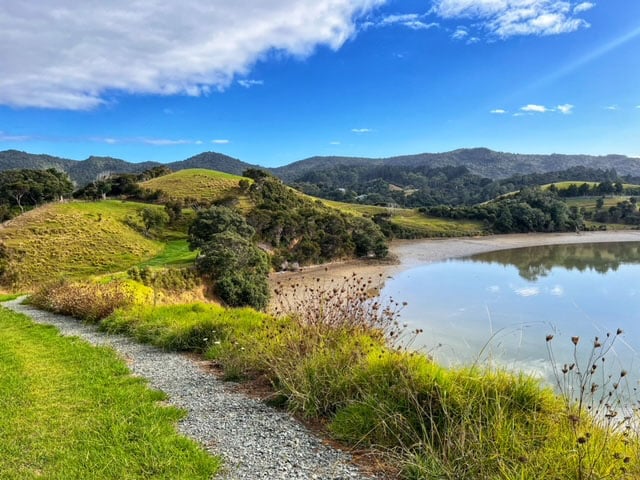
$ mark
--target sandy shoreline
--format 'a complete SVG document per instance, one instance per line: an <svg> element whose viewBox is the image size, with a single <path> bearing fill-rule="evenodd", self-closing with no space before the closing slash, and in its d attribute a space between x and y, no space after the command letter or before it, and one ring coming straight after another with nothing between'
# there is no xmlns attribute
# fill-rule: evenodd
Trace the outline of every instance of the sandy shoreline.
<svg viewBox="0 0 640 480"><path fill-rule="evenodd" d="M289 272L271 274L271 283L298 281L304 279L341 279L354 273L366 277L373 277L381 275L385 278L399 272L415 266L458 258L479 253L516 248L546 245L640 241L640 231L615 231L568 233L546 233L495 235L490 236L438 239L398 240L391 242L389 251L394 261L383 262L364 260L354 260L304 268L299 272Z"/></svg>

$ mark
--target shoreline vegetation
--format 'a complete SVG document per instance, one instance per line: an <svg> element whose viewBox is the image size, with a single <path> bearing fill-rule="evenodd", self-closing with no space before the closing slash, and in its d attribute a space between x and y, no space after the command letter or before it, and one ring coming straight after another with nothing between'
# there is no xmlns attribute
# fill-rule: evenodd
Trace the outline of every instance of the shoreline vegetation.
<svg viewBox="0 0 640 480"><path fill-rule="evenodd" d="M330 437L353 449L380 452L393 478L486 479L541 478L567 479L636 478L640 477L640 446L636 411L625 410L633 394L624 371L612 373L612 380L597 384L594 375L602 370L579 362L554 365L562 384L572 386L558 393L531 376L483 366L446 368L407 347L418 332L407 331L397 320L403 304L386 302L371 297L381 282L398 269L487 251L537 245L622 241L640 241L640 231L567 234L536 234L393 242L391 249L398 263L345 262L306 268L302 272L271 275L277 291L276 314L264 314L248 308L234 309L198 303L186 305L154 305L127 299L102 319L84 315L73 284L56 286L31 296L33 305L98 323L103 331L126 334L164 349L200 353L221 369L225 378L271 385L269 401L303 418L320 423ZM574 347L592 352L587 358L603 359L622 330L604 340L571 338ZM552 353L553 338L548 336L545 343ZM292 280L290 288L278 285L282 280Z"/></svg>

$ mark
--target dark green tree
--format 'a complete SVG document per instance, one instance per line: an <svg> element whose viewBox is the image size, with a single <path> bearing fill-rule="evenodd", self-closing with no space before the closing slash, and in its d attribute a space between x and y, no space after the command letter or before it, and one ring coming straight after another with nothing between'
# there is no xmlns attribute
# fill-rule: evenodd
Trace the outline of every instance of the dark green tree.
<svg viewBox="0 0 640 480"><path fill-rule="evenodd" d="M255 234L255 230L247 223L242 215L232 208L220 206L213 206L209 208L198 212L196 218L189 228L189 245L192 250L202 247L209 242L214 235L225 232L233 233L250 240Z"/></svg>
<svg viewBox="0 0 640 480"><path fill-rule="evenodd" d="M259 310L265 310L269 297L268 274L270 269L268 255L261 250L250 241L242 237L238 233L229 231L212 235L201 247L200 254L196 261L196 267L200 273L210 280L216 293L227 305L235 307L250 306Z"/></svg>

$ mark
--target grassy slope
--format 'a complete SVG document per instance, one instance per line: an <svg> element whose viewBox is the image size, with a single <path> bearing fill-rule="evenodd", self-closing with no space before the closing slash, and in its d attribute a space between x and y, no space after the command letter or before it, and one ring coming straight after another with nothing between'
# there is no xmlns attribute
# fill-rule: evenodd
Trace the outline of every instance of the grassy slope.
<svg viewBox="0 0 640 480"><path fill-rule="evenodd" d="M204 169L186 169L174 173L149 180L140 184L144 188L163 191L170 197L178 199L192 198L196 198L200 200L215 201L230 197L241 197L238 183L243 177L226 173Z"/></svg>
<svg viewBox="0 0 640 480"><path fill-rule="evenodd" d="M208 479L218 468L219 460L209 456L193 442L177 435L174 425L183 415L180 410L159 405L164 394L145 388L143 381L130 375L125 364L109 349L93 347L77 338L61 338L54 328L36 325L25 317L0 308L0 476L4 479L25 479L36 478L59 479L97 478L106 479L144 479L151 478Z"/></svg>
<svg viewBox="0 0 640 480"><path fill-rule="evenodd" d="M125 270L131 266L154 257L163 250L163 243L148 239L123 222L128 216L136 218L139 210L148 206L136 203L115 201L103 201L101 202L75 202L64 204L50 204L26 213L16 218L0 229L0 239L9 247L24 252L20 261L21 283L25 284L54 279L61 276L72 277Z"/></svg>
<svg viewBox="0 0 640 480"><path fill-rule="evenodd" d="M464 236L480 234L484 230L480 222L444 219L426 216L421 214L417 210L398 208L389 209L385 207L355 204L326 200L321 200L326 204L345 212L357 215L371 215L390 213L392 223L418 231L426 237L455 236Z"/></svg>

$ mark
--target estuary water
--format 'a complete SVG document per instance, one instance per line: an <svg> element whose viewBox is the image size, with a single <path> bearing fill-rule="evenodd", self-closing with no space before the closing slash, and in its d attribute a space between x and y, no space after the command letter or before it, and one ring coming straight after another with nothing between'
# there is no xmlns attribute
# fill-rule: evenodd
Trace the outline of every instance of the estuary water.
<svg viewBox="0 0 640 480"><path fill-rule="evenodd" d="M607 356L607 367L614 373L622 369L636 373L632 376L635 383L640 375L640 242L620 242L530 247L479 254L470 257L416 267L398 273L386 283L381 295L408 302L399 319L411 329L423 329L412 346L431 355L442 364L456 365L488 362L509 368L536 374L551 379L553 374L547 346L551 347L557 363L573 362L574 346L571 337L578 337L579 358L587 357L596 336L601 343L616 338ZM553 335L553 340L546 342L547 335ZM615 335L619 328L625 333Z"/></svg>

